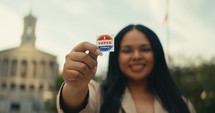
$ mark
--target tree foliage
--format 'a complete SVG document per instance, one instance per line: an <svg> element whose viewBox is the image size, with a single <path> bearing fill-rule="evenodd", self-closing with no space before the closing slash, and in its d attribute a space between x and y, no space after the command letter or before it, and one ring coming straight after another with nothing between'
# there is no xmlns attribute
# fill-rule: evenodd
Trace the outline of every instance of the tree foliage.
<svg viewBox="0 0 215 113"><path fill-rule="evenodd" d="M191 100L195 107L197 112L202 113L215 113L215 64L214 60L212 60L208 62L204 61L197 65L191 65L182 67L178 66L172 66L171 69L170 68L174 80L179 88L181 90L185 97L187 97Z"/></svg>
<svg viewBox="0 0 215 113"><path fill-rule="evenodd" d="M59 90L63 82L62 76L60 75L56 77L55 82L51 89L54 96L53 97L51 100L47 100L45 103L45 107L48 112L51 113L57 113L56 106L56 97Z"/></svg>

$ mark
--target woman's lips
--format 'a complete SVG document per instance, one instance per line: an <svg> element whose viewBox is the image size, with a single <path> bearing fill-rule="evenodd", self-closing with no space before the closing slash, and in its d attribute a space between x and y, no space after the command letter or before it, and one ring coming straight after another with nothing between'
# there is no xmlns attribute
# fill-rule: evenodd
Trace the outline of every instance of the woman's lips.
<svg viewBox="0 0 215 113"><path fill-rule="evenodd" d="M144 67L144 64L133 64L128 66L130 67L132 71L139 72L137 71L142 71Z"/></svg>

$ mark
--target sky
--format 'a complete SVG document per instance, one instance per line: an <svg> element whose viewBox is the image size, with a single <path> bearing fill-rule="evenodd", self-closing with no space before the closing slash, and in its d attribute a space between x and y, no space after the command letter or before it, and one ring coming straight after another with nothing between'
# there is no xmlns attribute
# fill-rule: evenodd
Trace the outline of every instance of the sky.
<svg viewBox="0 0 215 113"><path fill-rule="evenodd" d="M0 0L0 51L3 50L19 46L21 42L21 36L23 32L23 18L30 13L37 18L36 29L36 47L39 49L57 56L57 60L59 64L59 70L62 71L66 53L67 54L80 42L86 41L96 44L96 36L103 34L111 34L115 35L124 27L130 24L142 24L153 30L158 36L164 48L165 52L177 59L178 56L195 57L199 56L208 59L215 56L215 4L215 0L168 0L168 6L167 4L167 0ZM102 73L102 70L107 70L108 54L110 53L104 53L104 55L98 58L98 72ZM168 10L168 31L167 28L167 24L164 20L167 8Z"/></svg>

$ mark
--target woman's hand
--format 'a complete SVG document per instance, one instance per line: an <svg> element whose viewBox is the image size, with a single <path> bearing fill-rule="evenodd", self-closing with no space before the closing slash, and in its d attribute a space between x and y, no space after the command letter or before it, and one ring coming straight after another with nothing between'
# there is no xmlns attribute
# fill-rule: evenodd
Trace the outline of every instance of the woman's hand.
<svg viewBox="0 0 215 113"><path fill-rule="evenodd" d="M102 55L102 52L99 51L96 45L93 44L88 42L84 42L82 43L81 43L75 47L74 48L67 56L66 54L66 60L63 69L63 78L65 82L66 80L66 85L67 85L73 89L77 89L77 91L87 87L89 82L95 74L96 73L97 63L97 57L98 55Z"/></svg>

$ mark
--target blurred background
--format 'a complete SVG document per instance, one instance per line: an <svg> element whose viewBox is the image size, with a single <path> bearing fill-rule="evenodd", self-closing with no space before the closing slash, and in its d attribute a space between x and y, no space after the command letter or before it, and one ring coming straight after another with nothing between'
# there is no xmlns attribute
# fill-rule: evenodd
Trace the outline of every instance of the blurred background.
<svg viewBox="0 0 215 113"><path fill-rule="evenodd" d="M215 40L215 12L215 0L181 0L179 1L173 0L92 0L88 1L84 0L0 0L0 113L56 113L55 102L55 98L58 90L62 82L61 74L66 53L69 53L74 46L83 41L87 41L95 44L97 36L103 34L116 34L124 27L130 24L142 24L150 28L156 32L161 41L166 54L166 58L174 79L179 88L183 93L187 97L192 101L198 113L215 113L215 50L214 46ZM94 79L100 81L104 79L107 68L108 52L98 58L98 70Z"/></svg>

